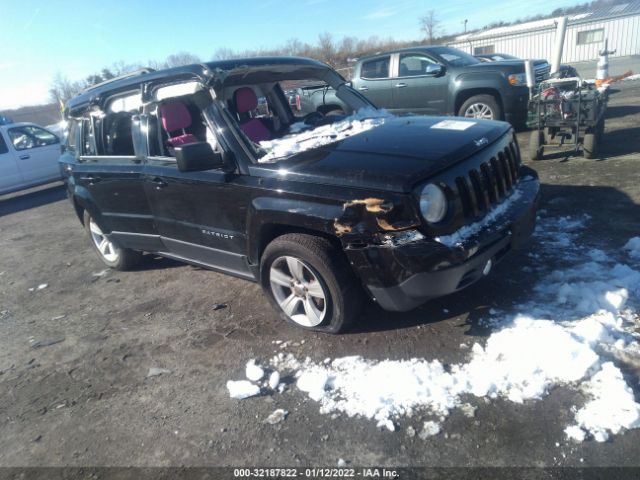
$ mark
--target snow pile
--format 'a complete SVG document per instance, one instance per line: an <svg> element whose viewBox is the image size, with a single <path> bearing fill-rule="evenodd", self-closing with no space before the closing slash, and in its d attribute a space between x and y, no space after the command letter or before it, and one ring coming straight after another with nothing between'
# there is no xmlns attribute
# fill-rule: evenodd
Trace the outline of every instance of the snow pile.
<svg viewBox="0 0 640 480"><path fill-rule="evenodd" d="M627 250L630 257L640 260L640 237L633 237L625 244L624 249Z"/></svg>
<svg viewBox="0 0 640 480"><path fill-rule="evenodd" d="M285 385L280 382L280 374L276 371L272 371L267 379L263 380L266 374L265 370L257 364L255 359L251 359L246 363L245 370L245 375L248 380L229 381L225 384L231 398L238 399L244 399L261 394L263 388L281 392L284 390ZM262 379L262 384L259 383Z"/></svg>
<svg viewBox="0 0 640 480"><path fill-rule="evenodd" d="M640 80L640 74L635 74L624 78L622 81L639 80Z"/></svg>
<svg viewBox="0 0 640 480"><path fill-rule="evenodd" d="M266 153L258 161L263 163L290 156L296 153L340 141L348 137L367 131L384 123L386 119L394 117L384 109L377 110L371 107L364 107L352 115L332 124L319 126L314 128L303 123L293 124L290 128L291 134L275 140L260 142L260 146Z"/></svg>
<svg viewBox="0 0 640 480"><path fill-rule="evenodd" d="M473 344L468 362L445 367L437 360L429 361L422 359L373 361L354 356L314 362L308 358L301 362L291 355L278 354L270 362L275 369L290 371L297 379L297 387L320 405L321 413L338 412L374 420L378 426L394 431L396 419L420 412L441 419L457 407L466 414L473 406L463 402L464 395L493 398L501 397L517 403L542 398L559 385L573 386L585 393L586 403L580 408L574 407L575 423L566 428L567 437L579 442L590 436L599 442L626 429L640 427L640 405L635 401L633 392L612 360L620 353L638 354L637 315L629 303L640 298L640 272L624 264L616 264L601 250L587 250L580 262L561 270L548 272L533 290L531 301L518 307L515 314L496 319L501 328L490 336L485 345ZM563 258L576 259L580 249L574 242L587 217L562 217L540 222L541 228L535 233L540 242L566 246L560 251ZM637 241L629 241L627 250L632 257Z"/></svg>
<svg viewBox="0 0 640 480"><path fill-rule="evenodd" d="M230 397L236 399L243 399L260 394L260 387L247 380L233 381L229 380L226 385L229 392Z"/></svg>
<svg viewBox="0 0 640 480"><path fill-rule="evenodd" d="M447 246L451 247L463 244L467 240L489 226L498 223L513 204L522 196L522 192L516 189L509 197L490 211L478 222L463 227L450 235L438 237L435 240Z"/></svg>

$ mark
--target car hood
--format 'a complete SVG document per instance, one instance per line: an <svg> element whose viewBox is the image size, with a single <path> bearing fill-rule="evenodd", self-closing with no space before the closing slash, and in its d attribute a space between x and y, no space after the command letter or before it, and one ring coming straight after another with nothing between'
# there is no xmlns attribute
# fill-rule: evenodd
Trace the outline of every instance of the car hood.
<svg viewBox="0 0 640 480"><path fill-rule="evenodd" d="M511 130L510 124L504 122L448 117L401 116L386 119L384 123L374 128L333 143L304 151L279 161L251 165L250 170L252 175L282 178L286 176L287 180L401 192L409 192L416 183L466 159L486 147Z"/></svg>

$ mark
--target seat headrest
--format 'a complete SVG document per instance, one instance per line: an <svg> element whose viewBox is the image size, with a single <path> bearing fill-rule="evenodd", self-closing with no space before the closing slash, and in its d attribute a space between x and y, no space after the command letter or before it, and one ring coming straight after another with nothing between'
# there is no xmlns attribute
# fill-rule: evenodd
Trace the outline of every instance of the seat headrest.
<svg viewBox="0 0 640 480"><path fill-rule="evenodd" d="M160 115L164 129L168 132L188 128L191 124L191 116L186 106L181 102L174 102L166 103L160 106Z"/></svg>
<svg viewBox="0 0 640 480"><path fill-rule="evenodd" d="M234 96L236 109L237 113L245 113L256 109L258 104L257 97L253 89L249 87L241 87L234 92Z"/></svg>

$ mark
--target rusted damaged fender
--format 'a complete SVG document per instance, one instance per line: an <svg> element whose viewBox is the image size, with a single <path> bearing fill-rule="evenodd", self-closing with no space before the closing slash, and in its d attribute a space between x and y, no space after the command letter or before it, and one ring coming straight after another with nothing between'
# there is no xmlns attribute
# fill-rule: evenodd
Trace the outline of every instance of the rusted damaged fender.
<svg viewBox="0 0 640 480"><path fill-rule="evenodd" d="M419 226L418 215L409 205L378 198L372 197L344 202L342 215L334 221L335 234L340 237L346 247L353 244L380 244L384 241L380 233L405 230Z"/></svg>
<svg viewBox="0 0 640 480"><path fill-rule="evenodd" d="M534 230L539 190L539 180L533 176L521 179L518 186L518 194L496 221L481 227L472 235L453 245L441 239L435 238L414 227L399 231L388 231L381 234L371 243L346 242L345 252L356 273L374 300L387 310L396 311L408 311L430 299L449 294L466 287L489 273L494 265L513 249L519 248L527 242ZM352 228L341 238L356 234L383 219L395 226L400 225L395 217L382 217L393 213L383 204L369 200L345 205L345 213L339 223ZM369 215L356 215L354 209L365 209Z"/></svg>

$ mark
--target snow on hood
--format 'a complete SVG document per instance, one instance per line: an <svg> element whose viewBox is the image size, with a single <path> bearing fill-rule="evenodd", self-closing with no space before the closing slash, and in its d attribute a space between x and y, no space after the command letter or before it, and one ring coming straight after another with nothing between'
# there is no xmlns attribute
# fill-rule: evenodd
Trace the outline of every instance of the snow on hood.
<svg viewBox="0 0 640 480"><path fill-rule="evenodd" d="M374 361L357 356L344 357L315 362L308 358L301 360L282 352L271 358L271 368L295 376L297 388L319 404L321 413L338 412L374 420L378 426L394 431L398 419L419 412L429 414L441 423L452 409L470 407L462 401L470 394L478 398L504 398L515 403L544 398L555 386L566 385L582 391L587 399L585 405L572 407L575 421L565 429L566 438L579 442L590 436L600 442L627 429L640 428L640 407L616 363L619 356L630 355L640 358L640 336L635 331L640 321L636 310L640 296L640 269L615 261L617 253L585 248L577 239L589 217L585 216L540 218L535 234L538 250L530 253L543 273L548 260L555 255L555 264L567 264L559 270L547 272L533 290L529 301L508 312L499 313L492 309L483 324L494 329L484 345L477 343L471 348L467 362L446 366L437 360L418 359ZM619 260L634 265L639 241L638 236L627 243Z"/></svg>
<svg viewBox="0 0 640 480"><path fill-rule="evenodd" d="M282 138L269 141L263 141L258 144L266 153L257 160L261 163L268 162L304 151L339 141L351 136L367 131L384 123L385 119L393 118L392 114L383 109L376 109L372 107L363 107L352 115L329 125L324 125L314 128L301 122L290 125L290 134Z"/></svg>

